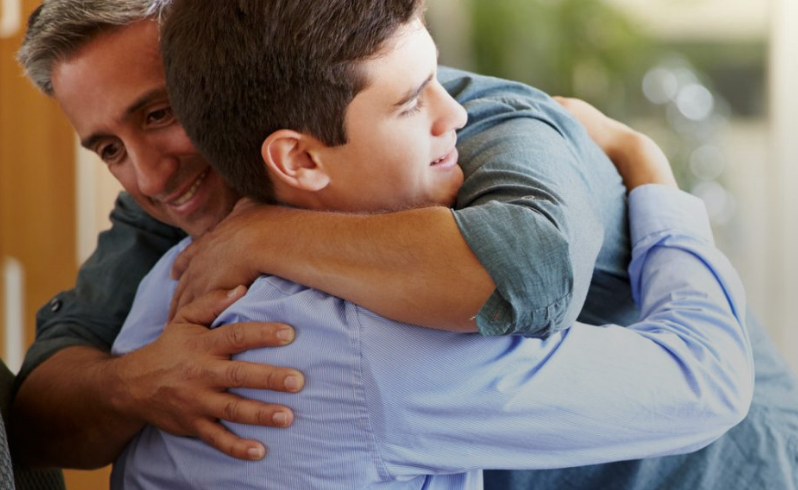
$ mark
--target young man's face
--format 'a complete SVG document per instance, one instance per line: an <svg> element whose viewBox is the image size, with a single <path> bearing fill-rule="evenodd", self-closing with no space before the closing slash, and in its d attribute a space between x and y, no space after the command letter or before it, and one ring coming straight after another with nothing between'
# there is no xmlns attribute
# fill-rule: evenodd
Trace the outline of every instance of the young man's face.
<svg viewBox="0 0 798 490"><path fill-rule="evenodd" d="M223 219L231 210L238 197L210 167L195 149L172 112L167 95L162 62L158 44L158 25L151 21L142 21L101 35L84 46L71 58L56 65L53 74L54 96L76 130L83 146L96 153L104 160L112 173L145 210L155 218L178 227L195 236L203 233Z"/></svg>
<svg viewBox="0 0 798 490"><path fill-rule="evenodd" d="M347 141L345 145L325 148L322 153L331 179L323 200L324 207L346 211L372 211L393 210L432 205L451 205L463 180L463 172L457 164L456 130L464 126L467 116L464 108L452 99L436 79L437 49L429 34L419 20L400 29L388 43L385 53L379 57L362 63L368 82L367 87L356 96L347 108L346 117Z"/></svg>

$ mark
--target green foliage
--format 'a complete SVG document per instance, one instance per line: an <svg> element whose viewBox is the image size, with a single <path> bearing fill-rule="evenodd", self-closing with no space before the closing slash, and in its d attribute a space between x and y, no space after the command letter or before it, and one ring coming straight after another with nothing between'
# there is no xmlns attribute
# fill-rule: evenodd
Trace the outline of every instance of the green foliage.
<svg viewBox="0 0 798 490"><path fill-rule="evenodd" d="M648 65L645 60L651 56L652 44L625 16L599 0L466 0L470 10L475 71L525 82L551 93L581 97L591 101L606 109L612 106L617 110L626 105L625 96L630 89L639 94L639 81Z"/></svg>

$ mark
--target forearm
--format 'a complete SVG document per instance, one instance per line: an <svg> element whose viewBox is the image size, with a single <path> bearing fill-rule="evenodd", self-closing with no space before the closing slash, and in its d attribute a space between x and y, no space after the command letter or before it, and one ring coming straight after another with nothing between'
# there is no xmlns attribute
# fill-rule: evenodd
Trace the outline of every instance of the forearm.
<svg viewBox="0 0 798 490"><path fill-rule="evenodd" d="M118 403L124 388L117 375L121 358L114 358L102 351L89 347L76 346L64 349L36 368L21 385L13 404L11 429L17 457L26 464L38 466L53 466L89 469L103 466L112 462L127 442L145 424L118 409Z"/></svg>
<svg viewBox="0 0 798 490"><path fill-rule="evenodd" d="M255 250L258 246L278 253L259 254L257 270L279 276L341 297L391 319L432 328L459 331L476 331L475 315L495 287L492 280L463 239L449 209L440 206L396 213L371 215L354 215L310 212L292 209L274 209L268 225L249 228L257 231L250 240L256 240L250 246Z"/></svg>

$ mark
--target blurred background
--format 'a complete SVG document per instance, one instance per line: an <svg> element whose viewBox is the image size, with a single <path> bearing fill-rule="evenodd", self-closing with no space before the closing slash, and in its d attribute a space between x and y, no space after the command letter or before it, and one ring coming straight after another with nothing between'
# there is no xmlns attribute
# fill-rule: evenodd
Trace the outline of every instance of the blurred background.
<svg viewBox="0 0 798 490"><path fill-rule="evenodd" d="M525 82L550 93L584 98L609 114L654 137L668 154L682 187L706 201L719 245L734 262L746 284L750 305L794 368L798 368L798 330L794 328L793 300L798 302L798 204L792 189L798 185L798 111L798 3L794 0L428 0L428 19L444 64ZM107 216L119 187L100 162L78 148L73 132L53 102L35 91L20 73L13 56L20 43L26 18L40 0L0 0L0 307L0 357L16 372L34 333L34 313L58 291L72 286L78 266L95 247L97 233L108 226ZM67 472L69 488L107 488L107 473Z"/></svg>

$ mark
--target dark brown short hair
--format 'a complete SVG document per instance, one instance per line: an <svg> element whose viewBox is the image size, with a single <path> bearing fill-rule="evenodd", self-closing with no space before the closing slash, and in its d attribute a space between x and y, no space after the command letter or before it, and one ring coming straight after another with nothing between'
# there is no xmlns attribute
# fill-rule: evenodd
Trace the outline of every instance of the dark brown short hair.
<svg viewBox="0 0 798 490"><path fill-rule="evenodd" d="M272 133L280 129L291 129L313 135L329 146L346 144L345 115L347 105L367 84L357 62L378 56L385 42L401 27L421 15L423 0L177 0L165 12L161 42L171 102L189 137L220 174L241 194L266 202L273 202L273 192L260 152L262 142Z"/></svg>

